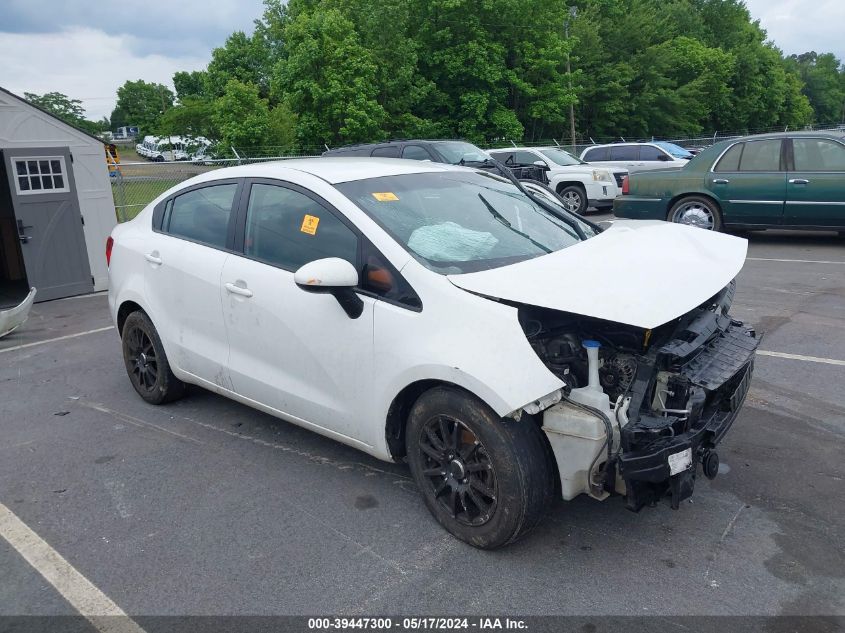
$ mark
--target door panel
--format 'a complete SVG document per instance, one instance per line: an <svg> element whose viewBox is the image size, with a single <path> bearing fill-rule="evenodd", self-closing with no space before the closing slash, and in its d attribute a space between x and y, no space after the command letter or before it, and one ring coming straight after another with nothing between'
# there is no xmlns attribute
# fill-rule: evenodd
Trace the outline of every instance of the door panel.
<svg viewBox="0 0 845 633"><path fill-rule="evenodd" d="M706 186L720 202L726 224L777 225L782 224L786 193L786 172L783 165L781 140L763 140L736 144L724 154L713 172L708 173Z"/></svg>
<svg viewBox="0 0 845 633"><path fill-rule="evenodd" d="M224 264L228 258L234 231L234 208L240 196L241 184L230 181L191 189L182 192L165 204L159 221L157 211L154 215L162 232L152 232L148 238L144 255L146 260L145 287L151 317L163 340L172 366L226 389L231 387L228 369L228 342L220 296L221 275Z"/></svg>
<svg viewBox="0 0 845 633"><path fill-rule="evenodd" d="M69 152L65 148L4 150L5 164L28 283L37 288L39 301L87 293L94 291L80 211Z"/></svg>
<svg viewBox="0 0 845 633"><path fill-rule="evenodd" d="M794 226L845 227L845 145L829 139L797 138L791 140L792 145L793 169L788 175L786 208L784 224Z"/></svg>
<svg viewBox="0 0 845 633"><path fill-rule="evenodd" d="M228 370L228 340L224 322L219 289L223 265L230 256L227 252L161 233L153 233L148 239L146 253L145 289L151 317L164 343L171 364L178 369L226 388L231 386Z"/></svg>
<svg viewBox="0 0 845 633"><path fill-rule="evenodd" d="M375 428L367 430L360 426L366 421L365 408L371 397L373 365L373 298L362 296L365 306L360 318L350 319L332 295L308 293L295 285L293 273L264 263L233 255L225 264L220 291L230 344L229 364L234 391L240 395L309 423L373 445ZM248 296L227 288L226 283L250 291Z"/></svg>
<svg viewBox="0 0 845 633"><path fill-rule="evenodd" d="M294 186L257 182L250 185L249 195L240 210L239 234L243 235L243 256L233 255L224 266L220 292L230 344L229 368L236 393L310 424L373 445L375 431L383 433L383 427L362 429L372 388L373 328L373 298L363 295L364 311L357 319L350 318L332 295L306 292L294 283L294 271L307 262L328 257L340 257L357 266L360 238L347 222L314 194Z"/></svg>

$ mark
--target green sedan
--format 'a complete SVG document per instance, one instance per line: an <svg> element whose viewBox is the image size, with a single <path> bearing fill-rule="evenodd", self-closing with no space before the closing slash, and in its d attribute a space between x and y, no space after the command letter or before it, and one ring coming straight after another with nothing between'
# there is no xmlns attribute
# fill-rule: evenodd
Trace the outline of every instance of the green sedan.
<svg viewBox="0 0 845 633"><path fill-rule="evenodd" d="M637 173L631 176L623 195L614 201L614 212L617 217L636 219L661 219L712 230L777 228L845 231L845 133L797 132L753 136L721 142L703 151L681 169Z"/></svg>

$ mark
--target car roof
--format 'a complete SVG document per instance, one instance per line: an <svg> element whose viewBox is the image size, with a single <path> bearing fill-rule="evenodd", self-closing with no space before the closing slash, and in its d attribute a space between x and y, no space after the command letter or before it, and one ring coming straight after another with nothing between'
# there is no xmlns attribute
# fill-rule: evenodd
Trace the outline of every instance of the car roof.
<svg viewBox="0 0 845 633"><path fill-rule="evenodd" d="M589 149L620 146L627 145L654 145L661 141L620 141L613 143L599 144L591 145L585 149ZM670 141L662 141L665 142L672 142Z"/></svg>
<svg viewBox="0 0 845 633"><path fill-rule="evenodd" d="M293 159L278 161L270 161L220 169L209 172L207 180L217 180L223 178L250 177L255 178L276 178L290 175L286 172L290 170L297 171L314 176L333 184L386 176L453 171L467 168L425 161L390 158L356 157L317 157L315 158Z"/></svg>

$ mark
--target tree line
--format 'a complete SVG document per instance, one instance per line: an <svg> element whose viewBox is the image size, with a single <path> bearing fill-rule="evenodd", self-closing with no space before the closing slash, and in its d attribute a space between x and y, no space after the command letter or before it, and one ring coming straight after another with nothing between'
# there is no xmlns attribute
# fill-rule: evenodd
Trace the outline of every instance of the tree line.
<svg viewBox="0 0 845 633"><path fill-rule="evenodd" d="M129 80L119 89L111 126L138 125L144 133L201 135L244 150L266 145L290 152L395 137L463 137L483 144L505 139L533 141L568 138L569 104L573 104L580 139L683 137L716 130L741 131L841 122L845 116L845 68L834 55L813 52L785 57L749 13L742 0L332 0L267 0L251 35L236 31L214 52L206 70L174 74L175 93L161 84Z"/></svg>

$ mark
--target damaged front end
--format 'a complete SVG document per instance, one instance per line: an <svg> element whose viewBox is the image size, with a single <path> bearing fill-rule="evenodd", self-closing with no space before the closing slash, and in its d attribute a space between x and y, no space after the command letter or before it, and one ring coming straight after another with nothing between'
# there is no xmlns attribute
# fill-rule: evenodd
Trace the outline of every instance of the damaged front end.
<svg viewBox="0 0 845 633"><path fill-rule="evenodd" d="M705 476L713 479L718 471L718 456L715 449L732 424L747 394L758 340L754 331L728 315L736 283L731 281L719 294L681 317L655 329L644 329L531 306L520 306L520 322L535 352L552 372L566 383L563 400L542 411L543 428L555 453L564 500L585 493L601 500L614 493L625 495L627 507L635 511L669 494L673 509L692 494L699 463Z"/></svg>

